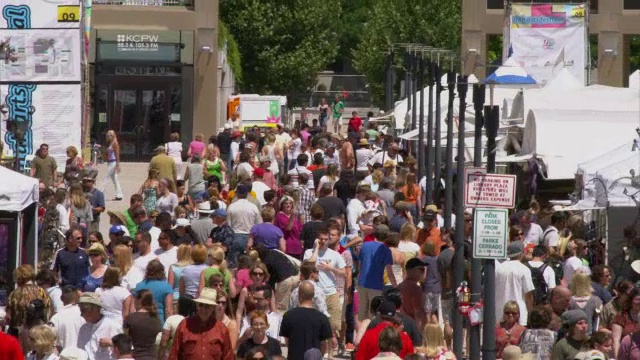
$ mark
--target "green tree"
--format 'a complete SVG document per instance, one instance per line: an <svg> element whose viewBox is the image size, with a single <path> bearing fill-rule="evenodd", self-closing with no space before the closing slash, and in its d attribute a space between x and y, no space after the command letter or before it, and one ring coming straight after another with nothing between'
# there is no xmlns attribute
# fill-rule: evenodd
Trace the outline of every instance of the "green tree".
<svg viewBox="0 0 640 360"><path fill-rule="evenodd" d="M299 94L306 94L317 82L317 74L336 59L338 48L337 31L338 21L341 11L341 0L325 0L312 3L306 0L292 0L284 2L269 0L224 0L220 2L221 17L238 43L242 60L243 81L239 84L243 92L250 93L288 95L291 106L301 102L304 98Z"/></svg>
<svg viewBox="0 0 640 360"><path fill-rule="evenodd" d="M460 45L461 19L461 0L378 0L369 13L368 20L364 25L360 42L353 52L354 65L359 72L366 76L374 101L380 105L384 103L384 86L386 53L397 43L418 43L434 47L450 49L457 53ZM399 48L397 47L395 62L397 69L402 73L403 60Z"/></svg>
<svg viewBox="0 0 640 360"><path fill-rule="evenodd" d="M242 77L241 56L239 50L238 45L235 39L232 34L228 31L227 27L223 21L219 21L218 28L219 26L218 37L218 46L221 50L225 45L225 41L227 48L227 60L232 71L236 82L242 82Z"/></svg>

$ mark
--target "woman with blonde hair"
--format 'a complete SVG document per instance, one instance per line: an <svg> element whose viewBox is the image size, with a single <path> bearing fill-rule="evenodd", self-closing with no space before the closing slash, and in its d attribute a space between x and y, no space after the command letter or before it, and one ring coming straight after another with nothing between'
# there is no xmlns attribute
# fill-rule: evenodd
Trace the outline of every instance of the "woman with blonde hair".
<svg viewBox="0 0 640 360"><path fill-rule="evenodd" d="M210 277L216 274L220 275L222 277L224 290L228 292L231 298L235 298L237 292L232 274L229 270L225 258L225 250L220 246L213 246L209 251L209 257L211 264L208 268L201 272L198 290L198 295L204 287L208 287Z"/></svg>
<svg viewBox="0 0 640 360"><path fill-rule="evenodd" d="M191 253L191 246L186 244L180 244L177 249L177 262L171 265L169 269L168 278L168 282L174 290L173 296L174 306L176 306L180 296L179 291L179 287L182 270L187 266L192 264Z"/></svg>
<svg viewBox="0 0 640 360"><path fill-rule="evenodd" d="M70 225L72 226L76 225L82 227L83 238L86 238L86 235L93 219L92 207L90 203L86 198L81 184L72 184L70 190L70 204L71 202L70 211Z"/></svg>
<svg viewBox="0 0 640 360"><path fill-rule="evenodd" d="M197 133L194 135L194 139L190 142L187 154L190 162L194 155L196 155L200 158L204 157L205 149L207 145L205 144L204 139L205 135L201 133Z"/></svg>
<svg viewBox="0 0 640 360"><path fill-rule="evenodd" d="M503 319L496 327L495 331L496 347L496 358L500 359L505 348L510 345L519 345L521 337L526 328L519 324L520 310L518 303L515 301L508 301L503 308Z"/></svg>
<svg viewBox="0 0 640 360"><path fill-rule="evenodd" d="M108 165L107 170L107 174L103 182L103 193L106 187L108 181L110 178L114 186L116 195L115 196L115 200L123 200L123 194L117 175L120 171L120 146L115 133L113 130L109 130L106 135L107 139L106 156Z"/></svg>
<svg viewBox="0 0 640 360"><path fill-rule="evenodd" d="M173 182L172 180L166 178L162 178L159 182L158 191L159 189L159 197L156 204L156 210L160 213L165 212L173 215L175 208L179 205L179 201L177 196L175 193Z"/></svg>
<svg viewBox="0 0 640 360"><path fill-rule="evenodd" d="M191 254L192 264L185 266L182 271L179 283L179 295L178 310L181 316L191 316L196 310L196 303L193 301L199 293L199 285L202 272L209 266L206 264L208 251L206 247L201 244L197 244L192 247Z"/></svg>
<svg viewBox="0 0 640 360"><path fill-rule="evenodd" d="M50 325L39 325L30 329L29 334L29 338L30 346L33 351L27 355L26 360L56 360L60 358L57 356L55 346L57 338L56 332Z"/></svg>
<svg viewBox="0 0 640 360"><path fill-rule="evenodd" d="M144 274L137 267L133 266L133 260L132 249L126 245L120 244L113 249L114 257L114 264L118 270L121 281L121 286L131 291L143 280Z"/></svg>
<svg viewBox="0 0 640 360"><path fill-rule="evenodd" d="M154 168L150 168L148 172L148 176L140 188L138 194L142 195L144 200L144 207L149 214L152 211L156 210L156 204L158 196L159 190L158 191L159 181L158 179L159 173L158 169Z"/></svg>
<svg viewBox="0 0 640 360"><path fill-rule="evenodd" d="M183 145L180 141L180 135L177 131L170 134L170 141L165 144L165 148L166 154L174 160L176 167L177 180L181 180L183 172L182 171L182 157Z"/></svg>
<svg viewBox="0 0 640 360"><path fill-rule="evenodd" d="M417 230L415 226L411 223L407 222L401 227L400 232L400 240L398 245L398 249L402 254L404 258L405 263L412 258L417 257L420 252L420 247L415 241Z"/></svg>
<svg viewBox="0 0 640 360"><path fill-rule="evenodd" d="M587 314L587 322L588 324L587 335L591 335L592 331L597 331L599 326L599 314L602 312L603 306L602 300L598 296L594 295L590 275L580 271L574 273L570 287L572 295L569 303L568 310L580 309Z"/></svg>
<svg viewBox="0 0 640 360"><path fill-rule="evenodd" d="M238 324L233 317L232 299L224 290L220 289L221 290L217 290L216 300L217 304L216 311L216 316L217 320L221 322L226 326L230 336L231 340L231 345L232 349L236 349L240 329Z"/></svg>
<svg viewBox="0 0 640 360"><path fill-rule="evenodd" d="M269 169L275 177L279 172L279 168L278 164L283 161L284 158L282 148L275 145L276 139L275 135L272 133L266 136L267 143L262 149L261 155L268 156L270 160L270 164Z"/></svg>
<svg viewBox="0 0 640 360"><path fill-rule="evenodd" d="M129 290L121 286L120 281L119 269L115 267L109 267L105 272L101 286L95 292L100 295L100 299L102 303L102 314L107 317L114 319L120 324L122 324L124 319L135 309L133 298Z"/></svg>
<svg viewBox="0 0 640 360"><path fill-rule="evenodd" d="M376 193L379 189L380 183L381 183L383 178L384 178L384 174L381 170L377 169L378 170L374 170L371 176L372 181L370 185L371 185L371 190Z"/></svg>
<svg viewBox="0 0 640 360"><path fill-rule="evenodd" d="M212 144L209 144L206 149L204 157L202 163L204 179L208 179L213 176L217 177L221 183L224 183L224 178L223 174L227 171L227 168L223 161L219 157L219 149Z"/></svg>
<svg viewBox="0 0 640 360"><path fill-rule="evenodd" d="M416 348L415 352L424 356L429 360L444 360L455 359L455 355L448 350L445 341L443 332L438 323L427 323L423 329L422 346Z"/></svg>
<svg viewBox="0 0 640 360"><path fill-rule="evenodd" d="M66 150L67 159L65 165L65 169L63 177L67 184L77 183L81 181L81 174L83 167L83 159L78 154L77 148L73 146L68 146Z"/></svg>
<svg viewBox="0 0 640 360"><path fill-rule="evenodd" d="M329 184L332 189L337 181L340 179L337 165L333 164L329 164L331 165L327 166L326 173L320 179L318 184L317 191L318 196L320 195L320 191L325 184Z"/></svg>

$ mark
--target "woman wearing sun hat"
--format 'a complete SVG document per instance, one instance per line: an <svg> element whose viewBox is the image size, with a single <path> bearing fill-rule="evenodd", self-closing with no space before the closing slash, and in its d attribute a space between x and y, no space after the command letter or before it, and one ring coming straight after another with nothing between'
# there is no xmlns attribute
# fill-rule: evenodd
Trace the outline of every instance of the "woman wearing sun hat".
<svg viewBox="0 0 640 360"><path fill-rule="evenodd" d="M84 292L93 292L101 286L104 275L108 267L107 262L109 258L104 247L98 243L93 243L87 252L90 259L90 273L84 278L81 290Z"/></svg>

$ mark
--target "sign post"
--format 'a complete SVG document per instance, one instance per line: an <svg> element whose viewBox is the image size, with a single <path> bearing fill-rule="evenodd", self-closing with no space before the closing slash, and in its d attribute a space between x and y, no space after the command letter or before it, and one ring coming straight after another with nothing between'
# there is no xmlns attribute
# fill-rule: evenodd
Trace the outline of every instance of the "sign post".
<svg viewBox="0 0 640 360"><path fill-rule="evenodd" d="M479 259L503 259L507 258L508 224L509 217L507 209L476 208L474 214L474 226L473 257Z"/></svg>

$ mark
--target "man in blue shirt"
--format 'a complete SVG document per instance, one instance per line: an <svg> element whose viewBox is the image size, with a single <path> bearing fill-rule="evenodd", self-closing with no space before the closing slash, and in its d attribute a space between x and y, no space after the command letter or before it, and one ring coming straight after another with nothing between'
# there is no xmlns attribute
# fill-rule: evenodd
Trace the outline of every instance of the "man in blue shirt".
<svg viewBox="0 0 640 360"><path fill-rule="evenodd" d="M65 233L67 246L56 253L55 259L51 267L54 272L59 274L60 284L62 286L70 285L80 289L83 283L82 279L89 274L90 263L88 254L79 246L82 242L82 231L78 228L72 228Z"/></svg>
<svg viewBox="0 0 640 360"><path fill-rule="evenodd" d="M391 251L383 242L387 237L389 233L389 228L385 225L377 225L373 233L375 241L364 242L360 251L359 258L361 264L357 287L359 300L359 306L358 317L361 322L369 317L369 305L372 299L376 296L381 296L384 288L383 276L385 271L393 287L397 286L392 270L393 261Z"/></svg>
<svg viewBox="0 0 640 360"><path fill-rule="evenodd" d="M105 211L105 200L103 192L99 190L94 187L95 182L95 178L91 176L85 176L82 180L82 184L85 192L85 196L90 203L92 207L93 216L93 220L91 223L89 231L99 231L100 214Z"/></svg>

